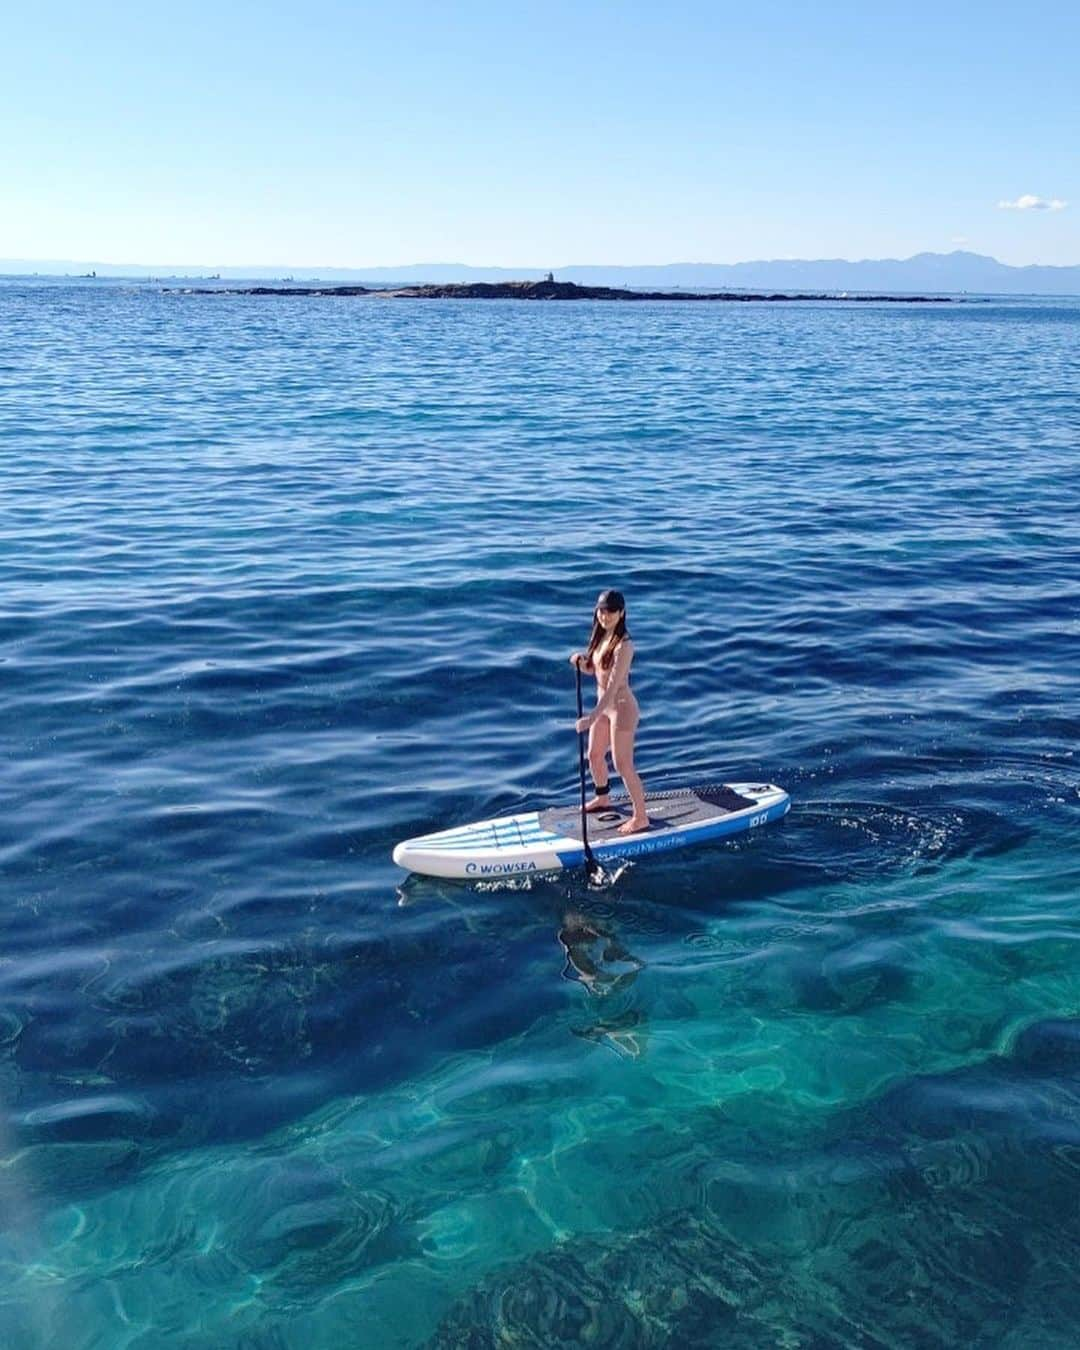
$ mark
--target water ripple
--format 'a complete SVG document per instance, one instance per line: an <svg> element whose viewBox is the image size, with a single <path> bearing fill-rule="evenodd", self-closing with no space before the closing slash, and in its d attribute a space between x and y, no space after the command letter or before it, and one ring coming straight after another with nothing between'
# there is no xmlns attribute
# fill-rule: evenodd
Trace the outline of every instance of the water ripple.
<svg viewBox="0 0 1080 1350"><path fill-rule="evenodd" d="M1080 538L1075 452L1080 305L996 300L949 306L408 305L163 294L153 286L0 283L0 706L3 716L0 1080L8 1109L0 1197L12 1219L1 1247L4 1343L95 1345L122 1322L129 1343L322 1345L671 1344L834 1345L1068 1344L1074 1328L1076 1130L1078 687L1074 657ZM642 720L638 760L650 786L764 775L788 786L795 806L785 825L724 846L630 865L603 891L576 875L477 889L398 875L387 855L398 837L577 793L574 696L564 656L584 638L592 595L609 583L628 592Z"/></svg>

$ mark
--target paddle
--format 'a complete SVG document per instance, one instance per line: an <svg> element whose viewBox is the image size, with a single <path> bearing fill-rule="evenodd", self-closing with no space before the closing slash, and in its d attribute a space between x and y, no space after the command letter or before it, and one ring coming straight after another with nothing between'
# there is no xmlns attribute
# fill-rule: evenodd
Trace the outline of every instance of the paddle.
<svg viewBox="0 0 1080 1350"><path fill-rule="evenodd" d="M593 854L588 840L586 802L585 757L586 733L578 733L581 823L585 868L589 880L596 882L605 878L604 870ZM580 668L575 660L577 711L579 720L583 715L582 684Z"/></svg>

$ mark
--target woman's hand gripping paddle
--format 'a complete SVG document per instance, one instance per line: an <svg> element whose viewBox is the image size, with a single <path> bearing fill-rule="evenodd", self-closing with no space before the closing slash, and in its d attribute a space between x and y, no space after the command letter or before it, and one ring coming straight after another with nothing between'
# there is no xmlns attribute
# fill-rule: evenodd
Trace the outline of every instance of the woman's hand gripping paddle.
<svg viewBox="0 0 1080 1350"><path fill-rule="evenodd" d="M606 880L606 873L593 854L588 840L586 802L585 758L586 737L585 733L578 732L581 824L585 870L590 882L598 884ZM580 668L575 660L577 708L578 718L583 716L582 685Z"/></svg>

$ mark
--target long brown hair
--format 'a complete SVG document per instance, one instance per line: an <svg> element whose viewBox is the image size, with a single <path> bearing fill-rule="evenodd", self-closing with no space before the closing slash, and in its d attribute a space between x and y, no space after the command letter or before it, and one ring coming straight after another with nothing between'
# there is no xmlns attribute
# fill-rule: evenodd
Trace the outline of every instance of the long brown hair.
<svg viewBox="0 0 1080 1350"><path fill-rule="evenodd" d="M626 612L624 608L616 625L611 631L611 639L600 659L600 668L606 671L612 666L617 648L624 639L629 637L626 622ZM586 659L591 662L597 649L607 636L594 611L593 627L586 653Z"/></svg>

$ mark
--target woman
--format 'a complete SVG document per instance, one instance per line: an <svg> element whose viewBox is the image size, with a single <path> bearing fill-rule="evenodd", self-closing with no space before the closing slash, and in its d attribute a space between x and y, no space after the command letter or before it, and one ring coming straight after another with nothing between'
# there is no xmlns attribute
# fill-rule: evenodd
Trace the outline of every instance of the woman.
<svg viewBox="0 0 1080 1350"><path fill-rule="evenodd" d="M620 591L605 589L598 598L590 640L586 652L574 652L569 660L579 671L595 674L597 681L597 702L595 708L576 722L578 733L589 732L588 757L596 796L584 808L591 813L610 808L610 799L606 755L611 751L615 769L627 789L633 809L631 818L619 828L619 834L632 834L649 829L643 784L634 767L633 755L639 708L629 683L629 671L633 656L633 646L626 627L625 599Z"/></svg>

